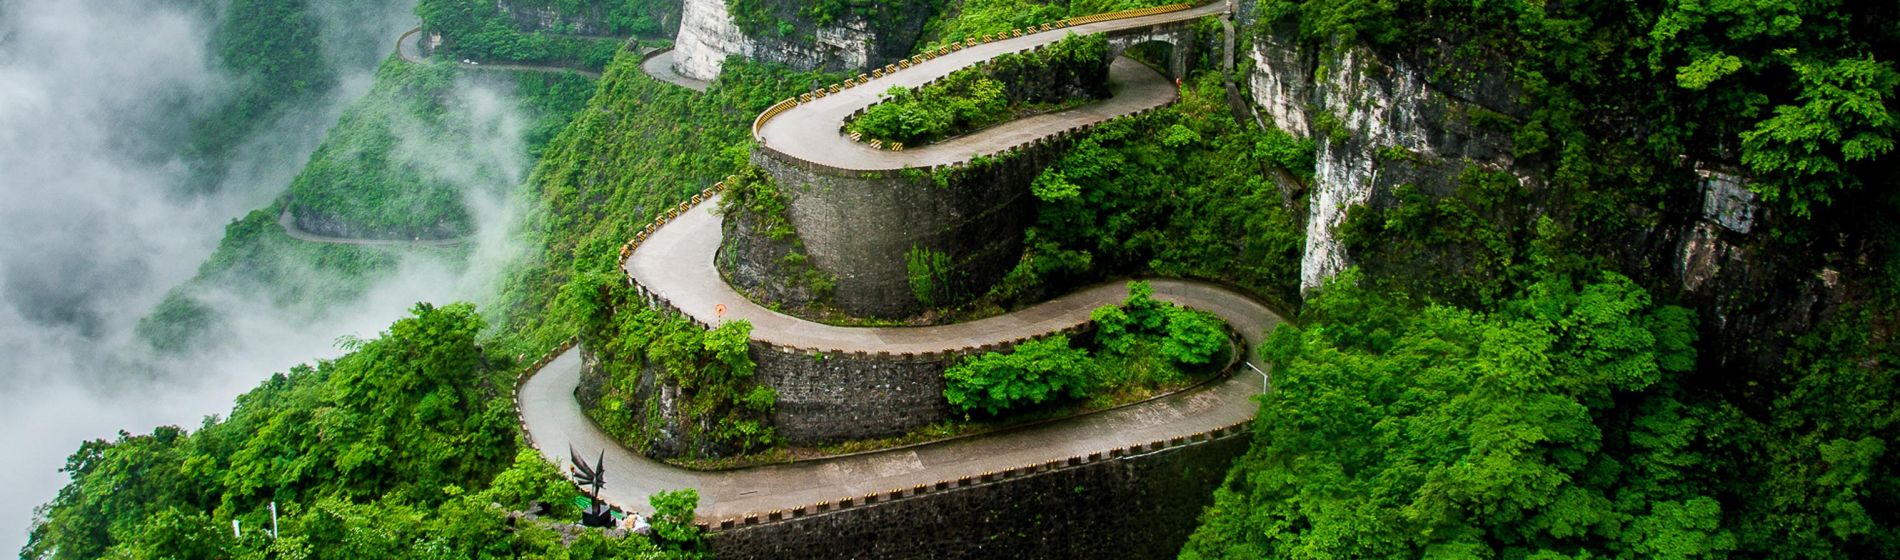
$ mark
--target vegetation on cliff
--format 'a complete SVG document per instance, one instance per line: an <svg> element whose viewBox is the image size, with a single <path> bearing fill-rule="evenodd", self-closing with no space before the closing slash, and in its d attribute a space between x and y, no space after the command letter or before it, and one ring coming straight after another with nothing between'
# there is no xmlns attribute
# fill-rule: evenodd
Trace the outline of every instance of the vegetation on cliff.
<svg viewBox="0 0 1900 560"><path fill-rule="evenodd" d="M425 236L430 239L451 238L468 233L471 221L457 185L445 176L438 163L448 161L461 165L473 154L420 154L404 148L427 146L431 139L454 135L471 138L474 123L465 121L466 115L451 116L447 103L459 74L453 65L416 65L392 58L383 63L372 91L348 109L289 187L291 214L337 222L374 234L362 237L397 239ZM493 168L478 168L467 179L489 185L514 179L496 175Z"/></svg>
<svg viewBox="0 0 1900 560"><path fill-rule="evenodd" d="M466 198L473 193L511 193L537 151L591 97L595 85L584 76L562 73L467 73L450 64L413 64L392 58L384 64L371 91L347 110L292 183L288 193L292 213L302 221L334 222L355 234L343 237L440 239L467 235L474 226ZM517 110L528 119L516 120Z"/></svg>
<svg viewBox="0 0 1900 560"><path fill-rule="evenodd" d="M210 418L195 432L164 426L153 433L86 442L66 463L72 481L42 510L23 556L60 558L503 557L546 558L668 558L697 556L697 530L689 524L655 532L668 538L607 538L598 530L585 531L570 545L548 525L508 520L508 511L526 511L538 502L555 521L577 520L577 489L533 450L519 445L508 392L521 365L486 351L478 341L485 324L469 304L434 307L423 304L376 339L350 341L351 354L277 375L241 397L228 419ZM693 504L667 497L658 524L689 520ZM272 502L279 510L277 535L270 535ZM243 531L242 539L230 536L234 521Z"/></svg>
<svg viewBox="0 0 1900 560"><path fill-rule="evenodd" d="M423 234L431 224L454 223L447 232L464 233L473 228L464 202L470 190L485 189L497 200L514 190L519 178L501 167L509 160L528 161L579 111L593 91L592 81L570 74L519 73L486 76L490 91L506 92L503 98L450 96L464 75L451 65L413 65L391 59L382 69L373 90L346 112L290 187L288 196L299 206L350 228L354 233L377 232L402 240ZM378 280L390 277L405 259L418 258L452 267L465 266L466 250L338 245L299 241L289 237L278 223L287 203L281 201L230 223L217 249L191 280L175 289L139 325L138 336L159 350L178 351L216 340L227 326L211 302L219 291L259 295L274 308L312 318L321 317L327 308L355 299Z"/></svg>
<svg viewBox="0 0 1900 560"><path fill-rule="evenodd" d="M290 109L318 100L337 84L336 70L324 56L320 43L321 25L305 0L236 0L226 7L211 36L218 66L238 79L239 84L226 102L192 123L184 151L200 176L206 178L200 188L209 188L222 170L231 153L264 126Z"/></svg>
<svg viewBox="0 0 1900 560"><path fill-rule="evenodd" d="M421 0L415 8L426 32L441 33L444 41L438 52L452 59L471 59L481 62L506 62L553 65L592 69L604 68L628 41L618 37L579 36L567 34L571 29L522 29L498 2L479 0ZM604 1L600 0L532 0L527 2L516 2L520 8L553 7L563 14L584 15L595 18L600 30L612 35L629 36L654 36L660 33L661 23L657 18L664 12L679 13L679 0Z"/></svg>
<svg viewBox="0 0 1900 560"><path fill-rule="evenodd" d="M749 342L751 327L747 322L725 322L710 331L686 319L641 306L619 274L587 274L565 285L562 305L571 307L583 321L581 335L593 357L592 366L599 376L597 392L585 410L601 429L630 448L650 456L688 460L706 459L758 451L779 443L769 420L778 399L775 389L757 382Z"/></svg>
<svg viewBox="0 0 1900 560"><path fill-rule="evenodd" d="M1321 49L1367 44L1381 55L1429 69L1436 89L1483 95L1474 85L1511 83L1508 105L1466 115L1474 124L1511 133L1518 167L1542 171L1542 185L1493 170L1467 170L1450 185L1410 185L1393 190L1394 205L1356 209L1338 233L1356 259L1379 265L1343 274L1306 301L1299 327L1282 327L1269 345L1275 391L1264 400L1253 447L1231 473L1183 558L1313 556L1776 558L1892 557L1900 553L1900 472L1889 448L1900 438L1893 329L1900 238L1890 224L1897 204L1892 159L1897 78L1891 60L1900 33L1893 10L1753 2L1649 6L1588 2L1562 8L1447 2L1388 3L1262 2L1266 28L1292 26ZM1847 305L1820 327L1748 340L1696 340L1697 321L1610 269L1651 278L1658 257L1630 246L1675 224L1699 202L1695 163L1752 176L1749 187L1765 201L1741 258L1839 275ZM1797 297L1799 286L1778 284L1767 294L1721 294L1741 302ZM1715 345L1743 346L1752 364L1708 359ZM1315 129L1342 134L1320 114ZM1716 312L1759 313L1736 303ZM1717 315L1706 323L1755 320ZM1400 149L1381 158L1411 158Z"/></svg>
<svg viewBox="0 0 1900 560"><path fill-rule="evenodd" d="M137 326L138 337L164 353L208 348L232 328L216 305L216 290L262 295L275 309L311 317L320 316L326 306L359 298L371 284L392 274L405 258L420 258L452 265L460 260L458 252L440 249L381 247L309 243L290 238L279 224L281 203L256 210L226 226L220 245L201 266L192 280L172 290Z"/></svg>
<svg viewBox="0 0 1900 560"><path fill-rule="evenodd" d="M1694 161L1740 163L1758 180L1751 186L1767 199L1797 214L1810 214L1847 190L1892 176L1884 171L1900 130L1894 103L1900 73L1884 55L1900 51L1900 31L1894 10L1826 3L1805 5L1774 2L1692 3L1637 7L1614 2L1580 2L1555 10L1529 5L1436 1L1385 3L1275 0L1261 3L1261 13L1296 21L1304 35L1322 43L1351 45L1358 40L1391 52L1452 48L1460 59L1502 65L1521 86L1530 108L1517 133L1518 153L1548 158L1557 165L1556 181L1646 185L1656 183L1648 176L1686 156ZM1433 45L1438 37L1459 37L1454 43Z"/></svg>
<svg viewBox="0 0 1900 560"><path fill-rule="evenodd" d="M990 294L999 301L1028 300L1113 276L1150 273L1231 282L1273 301L1297 302L1298 266L1305 242L1300 217L1305 214L1305 197L1297 192L1284 195L1274 178L1288 172L1310 174L1313 146L1282 133L1238 125L1227 109L1220 75L1202 71L1188 78L1180 102L1149 114L1106 122L1082 137L1072 149L1035 179L1031 190L1041 201L1036 220L1028 232L1024 260Z"/></svg>
<svg viewBox="0 0 1900 560"><path fill-rule="evenodd" d="M1635 7L1606 2L1586 2L1551 11L1519 6L1418 2L1353 9L1358 3L1277 1L1262 3L1262 32L1293 31L1320 50L1369 45L1384 58L1422 69L1434 88L1490 104L1469 110L1467 125L1508 135L1515 165L1538 180L1523 184L1494 170L1461 178L1452 197L1436 184L1401 196L1401 209L1357 209L1348 230L1372 258L1364 262L1375 281L1417 272L1380 270L1381 263L1409 260L1427 267L1456 267L1434 294L1467 303L1482 303L1536 281L1531 276L1500 277L1498 262L1522 262L1537 242L1581 273L1641 258L1626 252L1665 250L1646 246L1643 233L1674 225L1697 204L1698 168L1734 173L1766 203L1756 221L1765 234L1754 236L1755 250L1786 254L1792 267L1818 268L1856 257L1862 239L1879 236L1868 229L1898 208L1892 151L1900 120L1895 103L1900 74L1881 54L1900 50L1900 27L1892 10L1839 10L1837 6L1752 2ZM1338 117L1320 114L1315 129L1344 131L1323 125ZM1389 248L1382 240L1400 240L1407 247Z"/></svg>
<svg viewBox="0 0 1900 560"><path fill-rule="evenodd" d="M1054 22L1062 19L1116 11L1151 7L1179 3L1170 0L945 0L945 5L925 27L925 35L930 38L925 49L932 49L948 43Z"/></svg>
<svg viewBox="0 0 1900 560"><path fill-rule="evenodd" d="M1075 345L1064 335L1019 344L1007 354L992 352L966 358L945 371L945 396L952 408L967 415L979 411L992 417L1044 404L1089 398L1093 407L1105 408L1181 387L1217 371L1232 342L1216 316L1153 299L1151 286L1145 282L1130 283L1130 295L1122 304L1099 307L1090 314L1096 331Z"/></svg>

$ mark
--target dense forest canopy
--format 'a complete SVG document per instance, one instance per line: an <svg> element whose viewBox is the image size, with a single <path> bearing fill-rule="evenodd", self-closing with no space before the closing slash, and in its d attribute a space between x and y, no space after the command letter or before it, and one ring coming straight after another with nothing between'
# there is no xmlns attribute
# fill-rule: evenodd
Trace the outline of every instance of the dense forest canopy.
<svg viewBox="0 0 1900 560"><path fill-rule="evenodd" d="M305 557L320 558L417 557L650 558L690 556L697 545L696 528L667 527L677 539L605 539L598 530L584 533L569 547L550 525L517 525L506 520L508 510L527 510L533 502L550 505L555 520L578 518L577 490L533 450L519 445L508 392L518 366L506 357L488 355L477 342L485 324L470 305L420 306L377 339L349 342L354 351L339 359L291 369L242 396L227 419L209 418L195 433L168 426L146 435L121 434L115 441L88 441L66 463L72 482L44 509L23 556L63 558L242 558ZM272 502L281 513L277 539L266 536ZM682 523L676 504L657 518L659 523ZM249 529L241 540L228 536L233 521Z"/></svg>
<svg viewBox="0 0 1900 560"><path fill-rule="evenodd" d="M1448 198L1401 186L1396 208L1356 215L1339 233L1355 251L1418 251L1435 246L1478 246L1489 258L1440 278L1346 273L1307 297L1300 323L1274 335L1275 391L1264 400L1252 449L1235 468L1183 557L1470 556L1528 558L1892 557L1900 553L1900 490L1890 449L1897 436L1894 316L1897 188L1892 168L1897 76L1891 56L1900 44L1895 6L1864 3L1712 2L1669 5L1309 1L1262 3L1264 32L1295 33L1322 52L1359 45L1430 68L1434 86L1456 91L1497 70L1521 91L1506 110L1520 164L1548 169L1547 212L1514 181L1473 173ZM1846 268L1864 288L1845 296L1857 302L1809 332L1780 332L1750 343L1785 360L1769 368L1694 360L1694 349L1719 341L1695 340L1695 324L1721 320L1662 304L1618 273L1616 230L1646 230L1698 183L1686 172L1696 164L1742 173L1765 204L1767 247L1793 261Z"/></svg>
<svg viewBox="0 0 1900 560"><path fill-rule="evenodd" d="M1341 129L1318 115L1314 139L1254 125L1227 105L1231 76L1202 68L1181 79L1178 104L1092 128L1029 185L1038 205L1020 262L980 303L1004 311L1114 276L1153 274L1221 281L1299 312L1262 348L1273 365L1273 392L1261 397L1249 451L1235 463L1181 557L1900 558L1900 337L1900 235L1895 165L1900 4L1844 1L1601 2L1261 0L1249 42L1287 33L1320 54L1361 47L1427 69L1432 87L1457 92L1501 75L1510 100L1482 119L1510 130L1516 162L1543 175L1539 194L1504 170L1472 170L1439 195L1408 184L1388 211L1356 211L1336 234L1358 255L1464 244L1484 248L1465 268L1406 275L1356 267L1303 294L1298 279L1316 160ZM710 451L753 450L777 442L768 419L776 394L754 378L743 323L707 331L647 309L623 282L619 248L656 215L729 174L750 172L748 124L769 104L839 77L734 59L704 95L648 78L624 42L521 27L494 2L422 0L416 11L456 57L606 68L596 87L574 77L521 79L525 105L546 109L530 143L538 162L521 195L533 204L524 236L536 249L509 267L492 307L420 305L376 339L346 341L350 354L274 376L240 398L228 418L83 444L66 464L73 481L39 512L27 557L695 557L703 554L690 492L659 496L655 537L611 539L596 531L564 536L547 524L512 524L508 512L546 504L555 523L574 519L576 489L519 438L509 391L526 360L576 335L607 358L608 393L632 394L642 358L661 364L666 380L703 389L685 400ZM1688 212L1697 165L1740 173L1765 204L1763 248L1788 261L1835 263L1856 287L1841 311L1816 328L1749 342L1784 359L1770 367L1724 366L1707 360L1711 317L1640 280L1658 263L1618 261L1608 245ZM1101 358L1145 352L1182 364L1209 361L1220 337L1209 318L1138 309L1099 312L1105 331L1088 354L1059 338L961 363L951 403L985 415L1082 392ZM310 35L270 31L306 19L299 1L237 0L217 39L228 65L277 84L238 97L191 149L212 160L257 119L331 86L319 63L302 55L252 56L233 46L261 37L309 53ZM438 116L447 67L390 68L340 126L335 150L320 150L300 188L350 179L396 198L407 176L343 157L391 142L373 124L399 111ZM201 276L257 282L308 259L359 277L393 266L395 254L355 248L296 248L275 226L279 204L235 222ZM934 17L919 45L1157 1L926 1ZM518 5L592 16L613 34L650 35L678 3L545 0ZM175 293L144 327L160 347L203 336L206 310ZM825 25L851 15L885 17L904 1L834 0L799 7L799 16ZM774 34L772 1L730 0L736 23L752 34ZM657 427L615 410L591 412L635 448ZM284 512L283 538L228 538L230 522L261 529L273 500ZM431 191L384 217L393 221L453 214ZM348 296L347 288L278 285L285 300ZM1158 339L1138 344L1118 335L1146 329Z"/></svg>

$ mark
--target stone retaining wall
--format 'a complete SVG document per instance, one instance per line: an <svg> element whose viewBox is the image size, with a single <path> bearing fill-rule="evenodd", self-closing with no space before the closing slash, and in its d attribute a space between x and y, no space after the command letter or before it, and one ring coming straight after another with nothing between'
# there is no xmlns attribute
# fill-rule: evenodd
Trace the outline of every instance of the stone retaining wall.
<svg viewBox="0 0 1900 560"><path fill-rule="evenodd" d="M943 279L949 295L932 303L953 306L983 293L1020 261L1024 231L1033 219L1036 201L1029 189L1030 182L1063 151L1065 144L1041 144L1004 158L973 173L952 173L944 185L925 172L896 177L839 176L810 170L757 151L752 161L773 176L787 205L786 217L798 232L814 266L836 279L832 304L847 314L864 317L903 318L923 311L928 307L914 294L906 256L913 250L929 250L947 256L956 274ZM745 230L734 231L743 235L757 235Z"/></svg>
<svg viewBox="0 0 1900 560"><path fill-rule="evenodd" d="M1250 434L1244 424L1193 436L931 484L839 499L811 506L707 523L715 556L724 559L777 558L903 559L1024 558L1031 559L1090 558L1173 558L1192 532L1233 460L1246 451Z"/></svg>

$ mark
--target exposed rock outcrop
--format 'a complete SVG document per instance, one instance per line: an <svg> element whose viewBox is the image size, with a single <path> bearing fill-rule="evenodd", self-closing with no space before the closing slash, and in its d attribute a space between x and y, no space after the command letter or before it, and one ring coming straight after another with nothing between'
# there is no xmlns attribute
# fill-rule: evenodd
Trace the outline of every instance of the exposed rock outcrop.
<svg viewBox="0 0 1900 560"><path fill-rule="evenodd" d="M1384 223L1378 213L1437 206L1468 193L1474 172L1504 183L1505 201L1475 217L1512 237L1500 242L1521 248L1533 241L1539 219L1551 218L1570 230L1566 252L1601 257L1663 300L1692 306L1701 318L1705 360L1720 367L1774 367L1781 355L1763 349L1782 333L1803 332L1833 315L1856 289L1839 264L1865 261L1855 243L1823 240L1795 247L1762 232L1764 222L1789 219L1764 210L1739 176L1702 169L1677 169L1655 180L1678 184L1650 207L1626 207L1624 221L1641 227L1603 228L1570 215L1574 194L1547 186L1548 164L1516 157L1512 133L1527 114L1502 64L1475 64L1424 53L1383 53L1361 46L1316 47L1293 38L1290 32L1255 38L1249 53L1255 64L1247 78L1255 103L1274 126L1318 140L1316 180L1310 188L1306 246L1301 265L1301 289L1308 292L1350 265L1365 268L1371 275L1405 283L1496 274L1498 263L1473 242L1395 238L1358 239L1363 254L1355 254L1350 223L1356 207L1373 215L1370 228Z"/></svg>
<svg viewBox="0 0 1900 560"><path fill-rule="evenodd" d="M1315 68L1315 57L1311 49L1303 48L1289 31L1255 39L1247 54L1252 60L1252 70L1248 75L1247 83L1262 116L1272 126L1302 138L1310 136L1311 119L1309 114L1312 94L1312 78Z"/></svg>
<svg viewBox="0 0 1900 560"><path fill-rule="evenodd" d="M1535 189L1541 171L1517 166L1511 153L1512 140L1508 131L1482 126L1471 117L1474 112L1506 113L1510 107L1486 107L1440 90L1428 82L1422 65L1402 60L1388 62L1365 47L1342 48L1327 58L1325 76L1311 82L1312 118L1297 109L1303 104L1295 97L1309 89L1293 78L1307 69L1297 48L1267 46L1267 50L1282 53L1257 66L1249 82L1267 85L1268 91L1255 91L1262 109L1285 127L1296 127L1305 118L1308 130L1320 140L1307 231L1308 241L1301 268L1302 290L1310 290L1348 266L1351 260L1338 232L1352 206L1366 204L1388 207L1397 203L1396 190L1406 184L1432 194L1445 197L1453 192L1467 167L1511 171L1524 187ZM1469 86L1479 90L1505 87L1494 83ZM1299 65L1290 69L1279 60Z"/></svg>
<svg viewBox="0 0 1900 560"><path fill-rule="evenodd" d="M564 8L548 5L543 2L526 2L519 0L496 0L495 6L509 17L518 29L526 31L543 31L561 34L600 37L626 36L629 32L625 29L616 29L616 22L610 21L610 2L584 2L572 7ZM677 32L679 20L678 6L646 14L658 26L657 33L668 35Z"/></svg>
<svg viewBox="0 0 1900 560"><path fill-rule="evenodd" d="M876 5L871 16L852 11L842 15L828 25L819 25L800 14L808 4L789 0L766 0L762 2L779 24L777 28L750 35L736 23L724 0L685 0L677 38L675 68L682 76L709 81L718 77L726 57L735 55L754 60L778 63L800 69L848 70L888 64L909 55L921 34L923 24L934 15L932 4L918 0Z"/></svg>

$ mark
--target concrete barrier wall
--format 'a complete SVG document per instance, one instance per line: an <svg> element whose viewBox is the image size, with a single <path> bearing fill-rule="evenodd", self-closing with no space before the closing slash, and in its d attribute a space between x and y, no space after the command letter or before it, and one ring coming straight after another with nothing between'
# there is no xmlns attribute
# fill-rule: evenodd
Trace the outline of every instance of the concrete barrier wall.
<svg viewBox="0 0 1900 560"><path fill-rule="evenodd" d="M949 283L960 298L934 303L953 306L983 293L1021 259L1023 234L1033 217L1036 203L1028 185L1061 152L1048 144L1005 159L974 173L953 173L947 184L939 184L927 172L895 177L855 177L816 172L758 151L752 160L774 178L787 205L787 218L799 233L814 266L836 279L831 305L848 314L862 317L903 318L927 309L913 292L906 256L913 249L925 249L946 255L954 266Z"/></svg>
<svg viewBox="0 0 1900 560"><path fill-rule="evenodd" d="M848 497L810 506L707 523L715 556L724 559L804 558L817 559L1024 559L1173 558L1198 524L1200 514L1234 460L1248 449L1249 433L1243 425L1187 437L915 487Z"/></svg>

